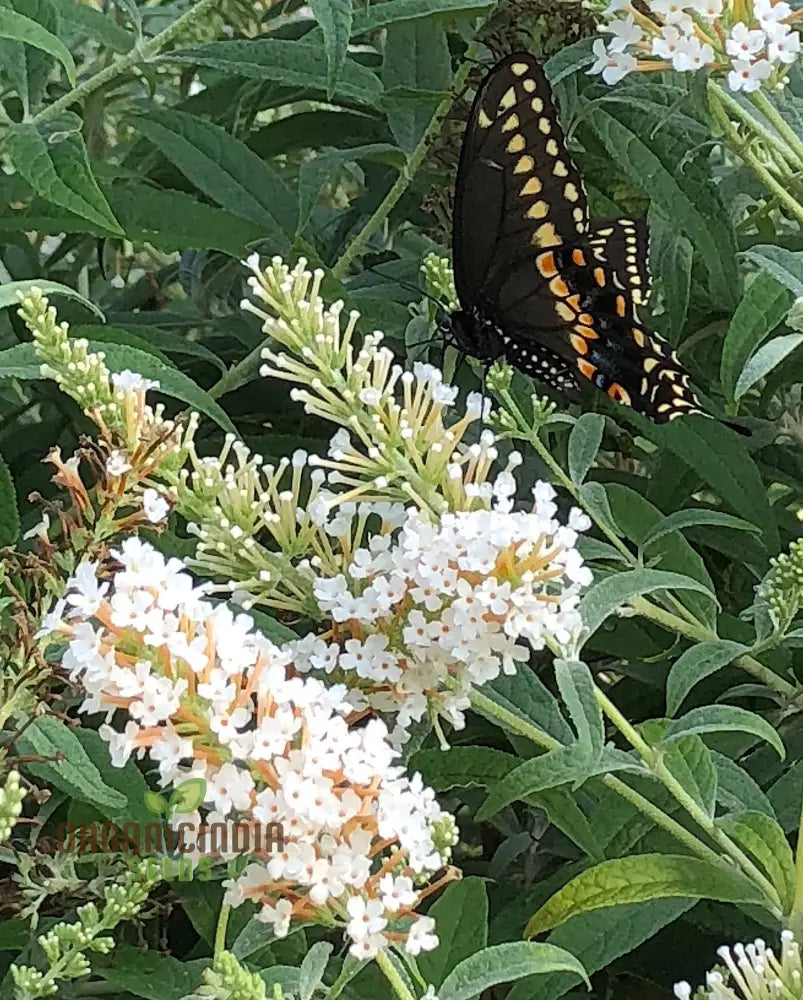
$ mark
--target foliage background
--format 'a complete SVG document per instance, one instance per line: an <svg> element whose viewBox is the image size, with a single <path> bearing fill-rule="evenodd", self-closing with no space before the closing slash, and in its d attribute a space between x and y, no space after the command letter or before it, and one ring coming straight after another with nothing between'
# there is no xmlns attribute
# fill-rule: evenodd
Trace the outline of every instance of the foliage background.
<svg viewBox="0 0 803 1000"><path fill-rule="evenodd" d="M525 449L525 481L569 469L564 482L607 529L588 541L587 556L602 574L647 566L692 577L706 592L680 591L674 610L604 619L585 650L594 677L633 725L712 706L738 706L761 715L782 737L787 758L729 716L704 738L688 736L672 765L709 818L724 822L749 809L775 819L787 835L796 832L803 784L803 744L799 721L801 635L780 633L753 593L770 563L799 533L803 420L801 333L782 325L795 299L803 296L803 244L800 233L713 135L703 84L692 74L638 74L612 90L589 76L593 13L574 3L395 0L354 6L347 0L295 3L0 0L0 306L12 306L18 288L57 282L79 293L57 301L74 334L102 347L112 370L130 368L159 379L169 410L191 405L204 415L198 450L214 453L232 429L269 461L303 448L323 453L332 430L290 403L286 387L257 378L260 323L238 307L246 286L240 259L253 250L326 267L324 294L361 311L361 330L383 329L397 353L440 360L440 346L413 346L431 336L432 309L419 292L421 259L429 252L449 253L448 204L469 84L478 80L495 53L522 41L545 57L595 215L646 215L652 231L653 325L672 342L715 411L741 415L753 436L744 440L718 425L682 421L662 429L590 395L585 407L606 417L587 425L590 455L571 451L572 421L549 425L541 452ZM446 753L427 741L412 760L456 814L464 836L456 858L468 877L435 906L444 945L420 964L433 984L481 944L518 940L534 911L575 874L594 861L650 852L677 852L677 844L598 779L527 795L481 823L475 818L489 788L534 747L476 715ZM764 912L706 900L658 898L580 914L549 934L593 971L595 997L659 997L678 979L700 980L721 941L774 933L779 928ZM55 444L67 455L91 426L76 405L41 377L28 333L12 307L0 312L0 543L13 546L40 516L27 498L54 493L41 458ZM93 984L92 996L181 998L195 986L199 965L210 953L220 892L217 883L175 883L161 889L143 920ZM27 872L7 866L1 896L0 960L7 966L27 945L34 912L41 928L97 893L104 868L56 871L33 849ZM564 726L548 656L534 655L531 670L493 685L489 696L561 739ZM87 758L129 812L141 807L144 781L134 765L115 773L96 734L76 728L61 748L78 768ZM237 914L229 930L234 953L257 969L296 967L320 932L300 932L267 946ZM28 776L52 787L43 818L122 812L44 764L29 766ZM803 78L797 64L778 106L795 128L803 124ZM655 782L632 779L634 788L685 824L677 803ZM477 388L479 373L447 354L445 371L464 388ZM355 999L377 995L376 969L368 968L342 994ZM70 715L70 695L52 678L35 695ZM538 980L538 997L557 998L575 985L563 974ZM193 548L180 526L157 539L168 552L187 555ZM8 752L43 751L39 723ZM756 377L755 351L773 334L782 340ZM105 73L104 85L74 94L70 85ZM526 979L509 991L510 1000L534 995ZM663 537L641 544L660 520ZM513 389L523 399L530 387L517 377ZM13 33L23 17L29 45ZM7 976L0 1000L13 995Z"/></svg>

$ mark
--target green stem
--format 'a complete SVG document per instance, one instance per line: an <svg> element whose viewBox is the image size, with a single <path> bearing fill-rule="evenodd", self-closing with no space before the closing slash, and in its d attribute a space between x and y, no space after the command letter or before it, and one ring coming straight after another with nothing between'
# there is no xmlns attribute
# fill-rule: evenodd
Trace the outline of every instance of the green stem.
<svg viewBox="0 0 803 1000"><path fill-rule="evenodd" d="M722 864L722 859L716 852L683 826L645 797L614 775L605 774L598 776L605 786L631 804L636 810L649 818L687 848L691 853L714 864ZM470 696L472 706L478 713L547 750L556 749L562 744L513 712L503 708L475 689Z"/></svg>
<svg viewBox="0 0 803 1000"><path fill-rule="evenodd" d="M390 984L399 1000L416 1000L385 951L380 950L376 958L377 964Z"/></svg>
<svg viewBox="0 0 803 1000"><path fill-rule="evenodd" d="M712 641L718 638L716 632L703 626L692 624L653 604L643 597L633 597L628 604L640 615L671 631L681 635L695 642ZM746 653L734 658L734 664L786 699L799 706L803 705L803 692L757 660L753 655Z"/></svg>
<svg viewBox="0 0 803 1000"><path fill-rule="evenodd" d="M139 63L149 61L168 45L198 18L218 5L221 0L200 0L193 7L148 42L136 45L129 53L117 57L106 67L90 77L34 116L34 121L40 121L56 116L130 70Z"/></svg>
<svg viewBox="0 0 803 1000"><path fill-rule="evenodd" d="M798 163L793 149L789 147L784 139L775 132L770 130L758 119L747 112L737 100L725 89L711 81L711 85L716 88L718 100L729 115L741 122L755 136L763 142L765 146L775 154L779 165L789 171L794 172L802 165Z"/></svg>
<svg viewBox="0 0 803 1000"><path fill-rule="evenodd" d="M750 144L739 135L725 109L725 104L733 100L710 79L708 90L711 110L729 144L760 181L797 220L803 227L803 207L770 172L758 159L750 148ZM760 125L750 119L755 132L760 129Z"/></svg>
<svg viewBox="0 0 803 1000"><path fill-rule="evenodd" d="M748 99L757 109L772 125L786 142L799 164L799 167L803 167L803 142L796 132L785 120L774 105L768 98L762 89L750 94Z"/></svg>
<svg viewBox="0 0 803 1000"><path fill-rule="evenodd" d="M351 264L363 254L371 238L377 233L387 217L409 186L423 162L427 153L431 138L436 133L453 102L454 94L461 92L464 86L471 68L471 58L475 55L478 47L474 42L469 48L463 61L454 75L449 92L438 105L426 130L394 183L381 203L362 229L351 242L332 270L332 276L340 280L346 275Z"/></svg>
<svg viewBox="0 0 803 1000"><path fill-rule="evenodd" d="M215 934L213 958L213 967L217 968L221 955L225 951L226 941L226 933L231 907L224 904L220 910Z"/></svg>
<svg viewBox="0 0 803 1000"><path fill-rule="evenodd" d="M777 891L771 882L741 849L717 825L709 815L685 789L663 762L661 754L651 747L601 690L595 687L596 700L606 716L637 752L645 765L702 830L735 862L741 870L764 894L779 918L782 913L782 904Z"/></svg>
<svg viewBox="0 0 803 1000"><path fill-rule="evenodd" d="M208 394L212 399L216 399L237 388L246 381L246 377L252 368L259 363L262 351L270 342L271 338L267 337L244 358L235 364L208 390Z"/></svg>

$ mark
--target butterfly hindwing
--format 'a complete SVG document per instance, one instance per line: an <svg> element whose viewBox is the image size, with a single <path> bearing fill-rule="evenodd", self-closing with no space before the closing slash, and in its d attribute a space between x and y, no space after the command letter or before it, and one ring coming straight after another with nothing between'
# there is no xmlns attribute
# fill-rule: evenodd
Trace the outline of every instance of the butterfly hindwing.
<svg viewBox="0 0 803 1000"><path fill-rule="evenodd" d="M645 220L617 219L594 220L589 224L588 242L591 247L602 251L605 261L618 276L623 285L630 291L633 301L637 306L646 305L651 291L651 277L649 267L649 230Z"/></svg>
<svg viewBox="0 0 803 1000"><path fill-rule="evenodd" d="M585 232L588 220L586 195L579 175L568 155L551 92L542 69L531 55L519 53L506 57L492 69L477 91L463 142L456 183L453 223L453 259L456 289L464 310L493 299L496 285L510 262L532 254L533 249L560 243L562 232L575 237Z"/></svg>

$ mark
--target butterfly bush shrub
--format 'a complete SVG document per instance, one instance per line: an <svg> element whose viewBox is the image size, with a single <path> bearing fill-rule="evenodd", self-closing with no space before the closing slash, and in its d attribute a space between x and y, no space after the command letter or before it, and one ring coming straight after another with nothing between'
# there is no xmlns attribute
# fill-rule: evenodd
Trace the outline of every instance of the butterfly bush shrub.
<svg viewBox="0 0 803 1000"><path fill-rule="evenodd" d="M654 997L800 998L801 882L801 469L802 141L799 12L791 2L553 4L435 0L336 2L5 0L0 6L0 436L0 853L1 997L208 997L220 1000L630 998L637 987ZM487 370L454 351L443 316L460 306L451 268L451 191L472 94L501 54L528 49L544 65L561 117L545 124L587 195L591 234L612 221L635 237L642 296L634 326L670 342L706 411L752 432L748 438L702 415L659 426L592 390L569 401L501 364ZM467 217L485 239L500 222L491 190L473 189ZM532 196L527 206L559 223L567 206ZM545 180L532 164L528 191Z"/></svg>

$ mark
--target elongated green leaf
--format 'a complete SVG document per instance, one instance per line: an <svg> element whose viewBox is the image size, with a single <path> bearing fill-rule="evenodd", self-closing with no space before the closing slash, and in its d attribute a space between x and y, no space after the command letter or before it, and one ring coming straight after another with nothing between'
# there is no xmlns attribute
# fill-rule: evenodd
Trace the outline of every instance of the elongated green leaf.
<svg viewBox="0 0 803 1000"><path fill-rule="evenodd" d="M604 427L604 419L601 415L593 413L585 413L578 420L571 432L568 445L568 463L570 476L575 485L580 485L584 480L593 463L601 443Z"/></svg>
<svg viewBox="0 0 803 1000"><path fill-rule="evenodd" d="M123 233L92 173L84 141L80 133L80 119L74 115L66 115L56 121L51 119L47 124L47 131L43 131L35 124L16 124L10 127L6 135L5 148L15 167L36 192L49 201L118 235Z"/></svg>
<svg viewBox="0 0 803 1000"><path fill-rule="evenodd" d="M620 533L612 512L605 485L598 482L592 481L583 483L580 488L580 495L583 505L594 517L598 521L606 526L615 533Z"/></svg>
<svg viewBox="0 0 803 1000"><path fill-rule="evenodd" d="M317 941L310 949L304 958L299 970L299 1000L312 1000L313 995L321 984L333 947L329 942Z"/></svg>
<svg viewBox="0 0 803 1000"><path fill-rule="evenodd" d="M579 661L571 661L556 659L554 663L556 683L577 732L578 745L591 761L596 761L601 753L604 742L604 723L601 709L596 699L594 680L586 664Z"/></svg>
<svg viewBox="0 0 803 1000"><path fill-rule="evenodd" d="M35 762L25 765L34 775L47 781L79 801L89 803L106 815L111 814L116 815L126 804L126 799L122 794L104 783L99 772L69 726L52 716L42 716L31 723L17 742L20 753L26 756L38 756L51 759L44 762Z"/></svg>
<svg viewBox="0 0 803 1000"><path fill-rule="evenodd" d="M5 459L0 454L0 546L8 546L14 544L19 536L20 526L20 521L15 488L12 476Z"/></svg>
<svg viewBox="0 0 803 1000"><path fill-rule="evenodd" d="M788 311L792 297L788 289L767 271L760 271L748 286L730 322L723 346L720 367L720 374L723 390L729 400L734 401L737 378L751 354L779 324Z"/></svg>
<svg viewBox="0 0 803 1000"><path fill-rule="evenodd" d="M265 39L226 41L179 49L170 53L167 58L184 63L218 69L232 75L257 79L263 82L270 81L311 91L327 93L327 63L322 45L301 40ZM335 95L371 105L377 102L381 94L381 85L376 75L347 56L338 79Z"/></svg>
<svg viewBox="0 0 803 1000"><path fill-rule="evenodd" d="M165 361L169 361L168 355L184 355L206 361L222 372L226 372L226 367L219 357L202 343L187 338L173 331L156 326L135 326L123 327L86 324L71 327L71 335L75 337L83 337L89 340L104 341L108 340L120 343L128 343L132 346L150 351Z"/></svg>
<svg viewBox="0 0 803 1000"><path fill-rule="evenodd" d="M394 23L389 27L384 51L382 78L386 89L401 88L423 91L440 91L448 88L451 80L451 61L445 30L441 24L417 20ZM426 130L438 101L437 96L424 106L398 106L394 109L388 109L388 122L395 139L401 149L410 154Z"/></svg>
<svg viewBox="0 0 803 1000"><path fill-rule="evenodd" d="M439 791L447 791L455 787L467 787L471 786L492 787L520 763L519 758L507 752L485 747L453 747L446 751L425 750L419 751L412 756L409 763L410 768L421 773L426 783Z"/></svg>
<svg viewBox="0 0 803 1000"><path fill-rule="evenodd" d="M735 762L721 753L712 750L712 760L717 770L718 777L717 798L722 809L728 812L739 813L745 810L761 812L775 819L775 812L771 801L752 776Z"/></svg>
<svg viewBox="0 0 803 1000"><path fill-rule="evenodd" d="M449 885L427 913L436 921L439 944L436 950L420 954L418 961L419 969L427 982L439 986L458 964L486 947L488 938L488 903L484 880L474 877L469 877Z"/></svg>
<svg viewBox="0 0 803 1000"><path fill-rule="evenodd" d="M0 36L0 65L3 75L17 93L21 101L26 119L30 117L33 111L40 105L57 61L48 51L5 38ZM35 22L53 36L62 36L58 13L51 0L3 0L2 8L24 16Z"/></svg>
<svg viewBox="0 0 803 1000"><path fill-rule="evenodd" d="M641 547L645 548L659 539L675 531L690 527L702 525L711 525L756 533L760 533L760 528L746 521L723 512L708 510L700 508L677 511L668 515L647 532L641 541Z"/></svg>
<svg viewBox="0 0 803 1000"><path fill-rule="evenodd" d="M783 912L789 912L795 896L795 864L793 854L785 833L776 820L762 812L745 812L735 817L726 817L718 820L717 825L751 853L761 864L781 898Z"/></svg>
<svg viewBox="0 0 803 1000"><path fill-rule="evenodd" d="M62 27L79 34L118 53L128 53L136 42L134 36L116 23L113 18L76 0L51 0L58 10Z"/></svg>
<svg viewBox="0 0 803 1000"><path fill-rule="evenodd" d="M310 7L322 31L327 62L327 95L331 98L334 93L340 72L346 58L349 40L352 32L353 6L351 0L310 0Z"/></svg>
<svg viewBox="0 0 803 1000"><path fill-rule="evenodd" d="M200 190L233 214L261 226L266 236L277 242L278 249L285 250L295 229L296 219L292 195L278 176L248 147L221 127L176 110L151 108L146 116L136 116L133 120L138 130L144 135Z"/></svg>
<svg viewBox="0 0 803 1000"><path fill-rule="evenodd" d="M521 800L536 793L565 784L581 781L593 771L593 763L586 749L577 745L559 747L525 761L496 783L490 786L489 794L475 816L478 822L486 821L510 803Z"/></svg>
<svg viewBox="0 0 803 1000"><path fill-rule="evenodd" d="M713 818L716 802L717 774L708 748L699 736L693 735L671 742L664 750L663 763L697 804L709 817Z"/></svg>
<svg viewBox="0 0 803 1000"><path fill-rule="evenodd" d="M153 355L126 345L90 342L88 346L90 351L104 353L106 367L113 373L131 370L158 381L160 392L186 403L213 420L226 431L236 434L236 429L223 409L203 390L194 382L180 371L163 363ZM39 366L32 343L27 343L0 352L0 378L6 372L8 377L40 379Z"/></svg>
<svg viewBox="0 0 803 1000"><path fill-rule="evenodd" d="M44 279L33 279L22 281L15 281L0 285L0 309L19 306L19 293L26 294L33 288L37 288L48 297L57 296L63 296L76 300L103 320L105 318L103 313L95 304L70 287L57 282Z"/></svg>
<svg viewBox="0 0 803 1000"><path fill-rule="evenodd" d="M201 979L202 970L208 966L208 959L181 960L154 950L146 951L122 943L115 951L115 963L107 967L98 963L96 971L101 978L110 984L118 994L125 993L146 1000L180 1000L193 991Z"/></svg>
<svg viewBox="0 0 803 1000"><path fill-rule="evenodd" d="M415 20L478 10L493 5L494 0L387 0L387 2L370 6L355 12L351 32L353 37L402 21Z"/></svg>
<svg viewBox="0 0 803 1000"><path fill-rule="evenodd" d="M586 68L594 62L595 57L592 50L593 39L586 38L563 48L544 63L544 71L551 85L555 87L565 79Z"/></svg>
<svg viewBox="0 0 803 1000"><path fill-rule="evenodd" d="M72 55L60 39L35 20L8 8L0 7L0 37L14 40L34 47L48 53L60 62L64 68L71 86L75 85L76 68Z"/></svg>
<svg viewBox="0 0 803 1000"><path fill-rule="evenodd" d="M517 670L514 674L501 676L483 687L483 692L496 704L547 733L561 743L569 743L575 738L570 726L563 716L554 696L539 679L534 671ZM476 706L474 711L483 711ZM498 719L491 720L498 724Z"/></svg>
<svg viewBox="0 0 803 1000"><path fill-rule="evenodd" d="M530 975L561 971L578 973L588 985L588 978L581 964L567 951L549 944L526 942L512 942L488 947L464 960L449 974L438 991L439 1000L470 1000L490 987L502 983L510 982Z"/></svg>
<svg viewBox="0 0 803 1000"><path fill-rule="evenodd" d="M525 936L530 937L558 926L576 915L611 906L672 897L709 899L744 904L759 904L762 898L758 890L743 876L731 868L683 855L643 854L606 861L582 872L550 898L533 916L526 927Z"/></svg>
<svg viewBox="0 0 803 1000"><path fill-rule="evenodd" d="M693 709L680 718L671 723L664 735L663 741L666 742L691 733L734 732L750 733L769 743L778 753L781 759L785 758L786 752L780 737L774 728L759 715L737 707L725 705L709 705Z"/></svg>
<svg viewBox="0 0 803 1000"><path fill-rule="evenodd" d="M606 578L593 585L583 597L580 607L584 623L591 634L618 608L628 603L633 597L640 596L660 590L692 590L712 596L708 588L687 576L679 574L650 569L635 569Z"/></svg>
<svg viewBox="0 0 803 1000"><path fill-rule="evenodd" d="M777 337L760 347L752 357L747 362L738 379L734 392L734 398L738 400L757 382L766 376L803 342L803 333L794 333Z"/></svg>
<svg viewBox="0 0 803 1000"><path fill-rule="evenodd" d="M664 331L671 343L677 343L684 327L690 301L693 254L693 244L685 237L678 234L663 214L652 209L648 214L648 222L650 229L650 269L655 280L661 283L664 293L664 305L667 314L668 328Z"/></svg>
<svg viewBox="0 0 803 1000"><path fill-rule="evenodd" d="M698 643L687 650L674 662L667 679L667 710L670 716L674 714L691 689L702 680L733 661L736 657L747 651L743 645L734 641L717 639Z"/></svg>
<svg viewBox="0 0 803 1000"><path fill-rule="evenodd" d="M791 291L795 297L803 297L803 251L794 252L778 246L768 245L755 245L740 255L758 267L766 271L779 282Z"/></svg>

